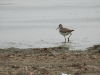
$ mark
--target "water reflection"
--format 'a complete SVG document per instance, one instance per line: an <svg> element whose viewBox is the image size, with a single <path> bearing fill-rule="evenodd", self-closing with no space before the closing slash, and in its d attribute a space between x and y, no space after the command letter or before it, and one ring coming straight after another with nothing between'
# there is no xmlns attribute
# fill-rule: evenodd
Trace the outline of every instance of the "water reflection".
<svg viewBox="0 0 100 75"><path fill-rule="evenodd" d="M72 42L62 42L60 46L63 47L67 48L71 50L75 48L72 46Z"/></svg>

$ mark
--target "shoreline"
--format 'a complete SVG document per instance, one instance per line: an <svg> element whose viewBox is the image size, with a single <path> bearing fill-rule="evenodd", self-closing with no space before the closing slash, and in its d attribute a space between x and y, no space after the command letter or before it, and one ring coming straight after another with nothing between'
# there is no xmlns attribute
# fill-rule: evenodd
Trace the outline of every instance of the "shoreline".
<svg viewBox="0 0 100 75"><path fill-rule="evenodd" d="M90 74L100 75L100 45L94 45L93 47L89 47L86 51L72 51L68 50L68 48L63 47L59 47L43 48L32 48L26 49L12 48L4 49L0 49L0 74L3 75L34 75L62 75L64 72L64 74L79 75L92 75Z"/></svg>
<svg viewBox="0 0 100 75"><path fill-rule="evenodd" d="M55 54L59 53L57 54L62 53L69 53L67 52L72 53L84 53L92 51L98 51L100 46L100 44L96 44L98 45L95 45L91 47L89 47L84 50L69 50L69 48L67 47L57 46L59 47L52 47L38 48L15 48L17 47L4 48L5 49L0 48L0 53L5 53L6 52L7 53L8 51L8 55L10 53L18 53L18 52L22 53L23 51L27 53L25 54L31 54L33 52L34 54L34 51L39 50L44 50L45 51L46 50L53 51L54 55ZM31 51L32 51L32 52L31 53Z"/></svg>

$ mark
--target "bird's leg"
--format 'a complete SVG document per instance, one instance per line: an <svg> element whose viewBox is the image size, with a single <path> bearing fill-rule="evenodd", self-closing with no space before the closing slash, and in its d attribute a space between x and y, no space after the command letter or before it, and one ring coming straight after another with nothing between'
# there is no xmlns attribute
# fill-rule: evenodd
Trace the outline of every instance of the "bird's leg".
<svg viewBox="0 0 100 75"><path fill-rule="evenodd" d="M65 41L66 43L66 37L64 35Z"/></svg>
<svg viewBox="0 0 100 75"><path fill-rule="evenodd" d="M72 34L71 32L70 35L68 38L68 42L69 42L69 38Z"/></svg>

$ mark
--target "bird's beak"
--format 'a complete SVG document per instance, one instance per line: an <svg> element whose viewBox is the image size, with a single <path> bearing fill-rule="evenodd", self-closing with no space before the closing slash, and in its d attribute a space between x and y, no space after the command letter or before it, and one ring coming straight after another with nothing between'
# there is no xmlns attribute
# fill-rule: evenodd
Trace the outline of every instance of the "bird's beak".
<svg viewBox="0 0 100 75"><path fill-rule="evenodd" d="M58 26L58 28L56 30L60 28Z"/></svg>

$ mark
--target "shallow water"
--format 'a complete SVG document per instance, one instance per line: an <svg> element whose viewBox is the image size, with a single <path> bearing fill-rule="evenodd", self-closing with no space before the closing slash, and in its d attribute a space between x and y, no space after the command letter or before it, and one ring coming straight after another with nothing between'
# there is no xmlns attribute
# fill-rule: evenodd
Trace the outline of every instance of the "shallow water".
<svg viewBox="0 0 100 75"><path fill-rule="evenodd" d="M44 0L6 0L0 0L1 4L0 2L0 48L7 48L11 47L24 48L51 47L60 46L69 47L70 49L77 50L83 50L95 44L100 44L100 13L100 1L98 0L77 0L73 1L67 0ZM69 42L64 43L64 41L65 41L63 36L59 34L59 30L56 30L59 24L62 24L64 28L65 27L70 29L74 29L75 31L72 32L72 36L70 38L70 42L68 43ZM68 38L68 36L65 37Z"/></svg>

